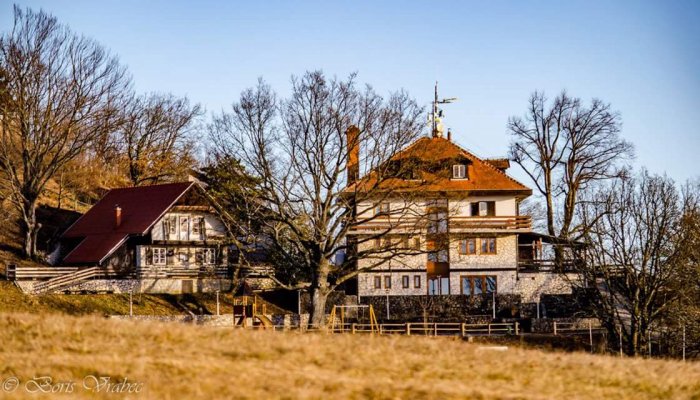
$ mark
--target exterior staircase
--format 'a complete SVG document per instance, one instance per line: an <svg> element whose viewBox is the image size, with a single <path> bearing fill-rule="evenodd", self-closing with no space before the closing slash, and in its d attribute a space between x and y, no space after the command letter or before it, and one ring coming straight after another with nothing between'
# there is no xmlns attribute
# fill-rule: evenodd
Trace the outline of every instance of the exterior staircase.
<svg viewBox="0 0 700 400"><path fill-rule="evenodd" d="M88 267L90 268L81 269L41 282L34 286L34 293L39 294L51 292L67 287L71 286L80 282L100 276L104 274L104 271L98 267Z"/></svg>

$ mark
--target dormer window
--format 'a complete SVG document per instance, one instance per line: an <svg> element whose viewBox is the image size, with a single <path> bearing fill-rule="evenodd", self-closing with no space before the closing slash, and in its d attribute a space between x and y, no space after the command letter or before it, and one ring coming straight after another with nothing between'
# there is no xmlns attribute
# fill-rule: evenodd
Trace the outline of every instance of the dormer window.
<svg viewBox="0 0 700 400"><path fill-rule="evenodd" d="M462 164L456 164L452 166L452 178L455 179L466 179L466 165Z"/></svg>

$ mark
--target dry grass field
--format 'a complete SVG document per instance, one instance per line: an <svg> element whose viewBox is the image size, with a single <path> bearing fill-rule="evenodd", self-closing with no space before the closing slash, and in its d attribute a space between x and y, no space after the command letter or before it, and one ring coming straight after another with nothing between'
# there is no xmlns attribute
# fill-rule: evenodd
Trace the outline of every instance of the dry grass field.
<svg viewBox="0 0 700 400"><path fill-rule="evenodd" d="M485 399L629 399L676 398L700 399L700 364L672 361L633 359L512 349L503 352L449 338L385 337L247 331L186 325L107 320L96 316L75 317L58 315L2 314L0 318L0 380L6 390L11 390L17 376L20 385L9 393L0 389L0 398L154 398L177 399L204 398L371 398L394 399L426 398L433 399L460 398ZM105 385L95 388L95 382L89 378L86 390L83 386L85 376L111 377L110 383L129 382L139 394L109 394ZM52 376L54 386L31 384L31 389L67 391L73 381L72 393L37 395L27 393L27 380L40 376ZM127 385L108 387L113 390L127 390Z"/></svg>

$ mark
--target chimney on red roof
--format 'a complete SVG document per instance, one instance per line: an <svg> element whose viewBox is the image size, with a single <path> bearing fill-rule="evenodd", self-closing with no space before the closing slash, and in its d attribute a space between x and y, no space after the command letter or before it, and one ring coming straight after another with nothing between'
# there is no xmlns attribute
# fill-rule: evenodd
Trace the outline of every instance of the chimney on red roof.
<svg viewBox="0 0 700 400"><path fill-rule="evenodd" d="M352 125L346 130L348 152L347 167L347 184L351 185L359 179L359 150L360 131L358 127Z"/></svg>
<svg viewBox="0 0 700 400"><path fill-rule="evenodd" d="M448 141L451 141L451 135L452 137L451 131L450 127L449 129L448 127L447 137Z"/></svg>
<svg viewBox="0 0 700 400"><path fill-rule="evenodd" d="M116 204L114 210L115 208L115 227L119 227L121 225L122 219L122 208L117 204Z"/></svg>

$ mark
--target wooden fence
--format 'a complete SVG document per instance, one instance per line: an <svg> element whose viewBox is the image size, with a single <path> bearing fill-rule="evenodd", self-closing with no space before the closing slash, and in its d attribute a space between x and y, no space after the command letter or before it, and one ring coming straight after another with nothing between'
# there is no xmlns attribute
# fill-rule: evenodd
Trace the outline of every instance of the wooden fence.
<svg viewBox="0 0 700 400"><path fill-rule="evenodd" d="M293 326L285 325L260 326L245 327L245 329L270 329L276 331L291 331L337 333L354 334L366 334L377 333L381 335L451 336L467 337L472 336L493 336L520 335L520 329L518 321L511 323L490 323L478 324L456 323L389 323L376 325L363 323L354 323L322 328L309 328L297 325Z"/></svg>

